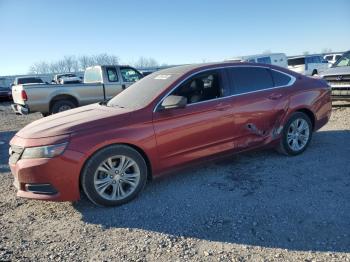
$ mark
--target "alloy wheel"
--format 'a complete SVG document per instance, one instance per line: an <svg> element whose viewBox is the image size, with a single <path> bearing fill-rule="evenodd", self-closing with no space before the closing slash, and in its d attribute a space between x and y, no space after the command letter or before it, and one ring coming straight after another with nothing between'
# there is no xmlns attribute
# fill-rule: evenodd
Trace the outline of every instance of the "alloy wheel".
<svg viewBox="0 0 350 262"><path fill-rule="evenodd" d="M287 143L290 149L296 152L302 150L307 144L309 139L310 133L310 129L309 125L306 120L305 120L301 118L296 118L290 125L288 129L287 136Z"/></svg>
<svg viewBox="0 0 350 262"><path fill-rule="evenodd" d="M126 198L134 192L140 182L140 178L141 174L140 169L137 163L131 158L127 156L120 155L110 157L105 160L100 164L95 172L94 177L94 186L97 193L103 198L107 200L122 200Z"/></svg>

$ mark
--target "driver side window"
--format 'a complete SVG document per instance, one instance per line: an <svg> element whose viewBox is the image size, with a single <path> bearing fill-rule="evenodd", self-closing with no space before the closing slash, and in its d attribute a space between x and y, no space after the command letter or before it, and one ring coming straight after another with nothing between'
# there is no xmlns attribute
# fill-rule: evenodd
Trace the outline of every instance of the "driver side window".
<svg viewBox="0 0 350 262"><path fill-rule="evenodd" d="M193 77L189 79L178 87L172 94L173 95L182 96L187 98L187 104L191 104L200 102L210 100L224 96L222 86L219 75L218 71L210 71L212 72L202 73Z"/></svg>

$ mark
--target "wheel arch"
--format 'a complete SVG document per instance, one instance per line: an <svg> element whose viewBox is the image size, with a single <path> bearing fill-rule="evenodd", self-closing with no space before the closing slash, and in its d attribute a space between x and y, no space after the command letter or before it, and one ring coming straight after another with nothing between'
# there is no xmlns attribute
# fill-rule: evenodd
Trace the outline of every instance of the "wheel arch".
<svg viewBox="0 0 350 262"><path fill-rule="evenodd" d="M133 144L125 143L119 143L116 145L123 145L128 146L134 149L139 153L141 154L141 155L144 159L146 163L147 167L147 180L149 181L153 179L152 171L152 167L151 162L149 158L145 152L144 150L137 146Z"/></svg>
<svg viewBox="0 0 350 262"><path fill-rule="evenodd" d="M292 113L296 112L300 112L303 113L309 117L312 124L312 130L316 129L315 128L316 117L315 115L310 109L306 108L300 108L296 110Z"/></svg>
<svg viewBox="0 0 350 262"><path fill-rule="evenodd" d="M50 101L49 106L49 111L51 112L53 104L57 101L62 100L68 100L74 103L77 107L79 106L79 102L77 98L75 96L68 94L56 94L58 95L53 96Z"/></svg>
<svg viewBox="0 0 350 262"><path fill-rule="evenodd" d="M81 181L82 173L88 161L98 152L108 147L116 145L122 145L127 146L137 151L142 156L146 163L147 169L147 180L150 181L153 179L152 171L152 167L151 162L149 158L143 149L136 145L128 143L124 143L122 142L120 143L114 143L102 146L89 155L84 161L83 165L81 167L79 175L79 186L81 189Z"/></svg>

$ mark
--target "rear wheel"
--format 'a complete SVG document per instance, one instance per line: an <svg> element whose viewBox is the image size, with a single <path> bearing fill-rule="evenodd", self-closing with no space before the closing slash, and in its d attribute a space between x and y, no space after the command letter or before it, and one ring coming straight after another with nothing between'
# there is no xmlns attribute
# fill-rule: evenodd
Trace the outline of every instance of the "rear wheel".
<svg viewBox="0 0 350 262"><path fill-rule="evenodd" d="M313 76L318 75L318 74L317 70L313 70L312 75Z"/></svg>
<svg viewBox="0 0 350 262"><path fill-rule="evenodd" d="M76 104L73 102L69 100L59 100L54 102L51 109L51 113L53 114L61 112L72 109L76 107Z"/></svg>
<svg viewBox="0 0 350 262"><path fill-rule="evenodd" d="M81 175L81 184L84 192L91 201L97 205L106 206L116 206L126 203L135 198L145 185L147 180L147 166L145 161L138 151L132 148L124 145L113 145L99 151L89 159Z"/></svg>
<svg viewBox="0 0 350 262"><path fill-rule="evenodd" d="M281 139L279 147L279 151L284 154L289 155L296 155L300 154L305 151L311 140L312 136L312 124L309 117L305 114L301 112L295 112L291 117L286 124L283 130Z"/></svg>

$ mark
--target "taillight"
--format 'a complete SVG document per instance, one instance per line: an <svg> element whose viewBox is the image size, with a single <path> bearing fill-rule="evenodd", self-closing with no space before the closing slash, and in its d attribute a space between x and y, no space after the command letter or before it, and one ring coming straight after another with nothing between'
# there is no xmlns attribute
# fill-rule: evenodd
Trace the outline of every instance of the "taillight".
<svg viewBox="0 0 350 262"><path fill-rule="evenodd" d="M29 100L28 99L27 94L26 94L25 90L22 90L21 93L21 97L23 101Z"/></svg>

